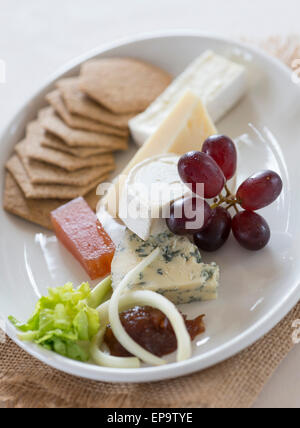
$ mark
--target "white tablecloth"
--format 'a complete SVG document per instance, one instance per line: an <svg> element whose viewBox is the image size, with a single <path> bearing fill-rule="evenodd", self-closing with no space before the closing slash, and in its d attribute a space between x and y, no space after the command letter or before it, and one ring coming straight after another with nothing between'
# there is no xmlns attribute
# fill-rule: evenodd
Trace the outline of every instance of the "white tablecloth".
<svg viewBox="0 0 300 428"><path fill-rule="evenodd" d="M0 83L0 131L23 103L43 82L47 76L70 59L106 42L140 32L166 29L183 28L196 29L209 33L231 37L244 36L254 38L262 38L271 35L282 35L299 32L300 0L207 0L134 0L0 0L0 60L5 61L7 70L6 84ZM300 344L288 357L277 371L257 401L256 407L300 407Z"/></svg>

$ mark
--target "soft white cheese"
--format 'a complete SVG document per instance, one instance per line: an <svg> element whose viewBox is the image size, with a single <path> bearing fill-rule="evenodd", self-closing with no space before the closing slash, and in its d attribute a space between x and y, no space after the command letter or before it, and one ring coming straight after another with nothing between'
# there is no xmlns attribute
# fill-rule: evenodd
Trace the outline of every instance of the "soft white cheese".
<svg viewBox="0 0 300 428"><path fill-rule="evenodd" d="M135 166L128 176L124 187L119 209L119 216L126 226L139 237L144 240L149 238L152 225L155 219L162 217L167 218L169 215L171 202L187 196L192 193L188 188L181 180L178 171L178 166L179 156L171 154L166 154L153 157L146 160Z"/></svg>
<svg viewBox="0 0 300 428"><path fill-rule="evenodd" d="M171 153L182 155L190 151L197 150L201 150L203 143L208 137L217 133L216 129L208 114L206 109L200 99L195 95L191 91L187 90L168 114L161 125L142 147L138 150L136 154L126 166L116 183L110 188L107 194L102 200L108 211L114 217L118 217L119 213L119 203L121 198L123 187L128 175L136 165L145 160L156 155Z"/></svg>
<svg viewBox="0 0 300 428"><path fill-rule="evenodd" d="M169 114L186 90L190 90L201 99L213 121L218 121L239 101L246 91L246 69L245 67L230 60L211 51L206 51L189 66L180 76L176 78L166 90L152 103L146 111L133 118L129 123L132 135L138 145L142 145L150 136L154 134L164 120Z"/></svg>
<svg viewBox="0 0 300 428"><path fill-rule="evenodd" d="M215 264L205 264L197 247L189 241L188 237L177 236L171 233L165 226L158 234L152 235L146 242L141 240L137 235L127 230L124 239L116 251L112 264L112 272L113 288L116 288L128 272L136 266L158 246L161 250L161 255L149 266L143 271L138 280L131 284L127 291L136 290L149 290L157 292L163 295L176 304L190 303L196 301L204 301L216 299L218 295L217 291L219 284L219 267Z"/></svg>

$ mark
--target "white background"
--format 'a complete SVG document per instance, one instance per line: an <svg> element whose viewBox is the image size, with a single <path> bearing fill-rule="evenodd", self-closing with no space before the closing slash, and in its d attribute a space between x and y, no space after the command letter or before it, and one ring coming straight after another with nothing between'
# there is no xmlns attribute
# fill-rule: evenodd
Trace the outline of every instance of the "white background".
<svg viewBox="0 0 300 428"><path fill-rule="evenodd" d="M196 29L208 33L230 37L245 37L261 39L271 35L285 35L299 32L300 10L300 0L137 0L0 0L0 59L5 61L7 69L7 77L5 85L0 83L0 132L15 112L32 93L39 88L48 75L69 60L95 47L122 37L140 32L166 29L183 28ZM300 407L300 344L282 364L266 387L256 403L256 407Z"/></svg>

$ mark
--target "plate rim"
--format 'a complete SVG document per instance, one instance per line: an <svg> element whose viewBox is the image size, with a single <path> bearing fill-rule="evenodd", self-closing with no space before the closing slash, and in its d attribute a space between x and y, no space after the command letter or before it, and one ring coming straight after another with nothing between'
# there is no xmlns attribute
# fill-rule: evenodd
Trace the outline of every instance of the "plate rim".
<svg viewBox="0 0 300 428"><path fill-rule="evenodd" d="M159 367L150 367L139 369L115 369L96 366L71 360L48 351L42 350L37 345L24 343L17 339L15 329L7 322L6 333L14 342L29 354L51 367L72 375L98 381L117 383L121 382L134 383L152 382L162 380L176 378L209 368L236 355L259 340L277 325L300 300L300 279L294 281L294 285L289 294L271 310L245 331L228 342L202 355L194 356L185 362L173 363ZM0 135L0 143L28 105L40 97L42 93L58 79L85 61L112 49L141 41L172 37L197 37L231 45L254 54L266 61L273 63L273 67L279 68L288 76L292 73L288 66L276 58L269 55L259 48L233 39L202 32L197 30L177 29L173 30L153 31L134 34L109 43L105 43L69 61L48 76L40 86L32 95L28 96L9 122ZM295 84L295 89L300 94L300 87Z"/></svg>

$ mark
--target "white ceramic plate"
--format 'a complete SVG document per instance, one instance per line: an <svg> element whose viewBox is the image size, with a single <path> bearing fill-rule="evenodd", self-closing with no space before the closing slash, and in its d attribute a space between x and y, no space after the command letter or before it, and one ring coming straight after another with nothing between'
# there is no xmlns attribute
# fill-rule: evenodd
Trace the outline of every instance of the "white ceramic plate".
<svg viewBox="0 0 300 428"><path fill-rule="evenodd" d="M2 136L0 157L2 172L0 179L3 188L4 164L12 152L14 146L23 136L26 123L35 117L38 109L43 106L45 94L54 87L55 81L63 76L77 74L81 63L89 58L103 56L131 56L147 60L177 75L196 57L208 48L246 64L249 71L249 91L246 97L218 126L219 131L235 137L245 133L250 134L239 142L240 155L239 179L268 166L279 171L284 181L284 191L279 200L263 212L272 229L272 239L269 247L258 253L250 253L240 247L232 238L222 250L212 255L203 255L207 261L215 261L221 266L221 279L220 296L217 301L187 305L181 309L190 316L206 313L207 333L195 341L193 356L190 360L179 364L174 363L174 356L170 357L171 364L161 367L147 367L137 370L116 370L75 362L41 349L34 345L21 343L17 340L13 329L7 325L8 335L29 353L49 365L68 373L87 378L111 382L146 382L176 377L206 368L228 358L255 342L279 322L300 299L300 266L299 261L300 231L299 226L300 210L298 185L300 177L298 140L300 136L300 90L292 81L290 71L279 62L252 48L231 41L198 35L194 32L175 32L142 36L100 49L74 61L54 76L49 81L20 111ZM1 210L0 215L1 232L0 251L0 313L4 319L11 314L24 321L31 313L38 297L46 292L47 287L62 285L72 279L76 285L87 279L85 273L73 258L57 243L55 238L38 227L8 214ZM119 170L136 149L132 146L131 152L119 157ZM260 134L250 128L249 123L254 124Z"/></svg>

